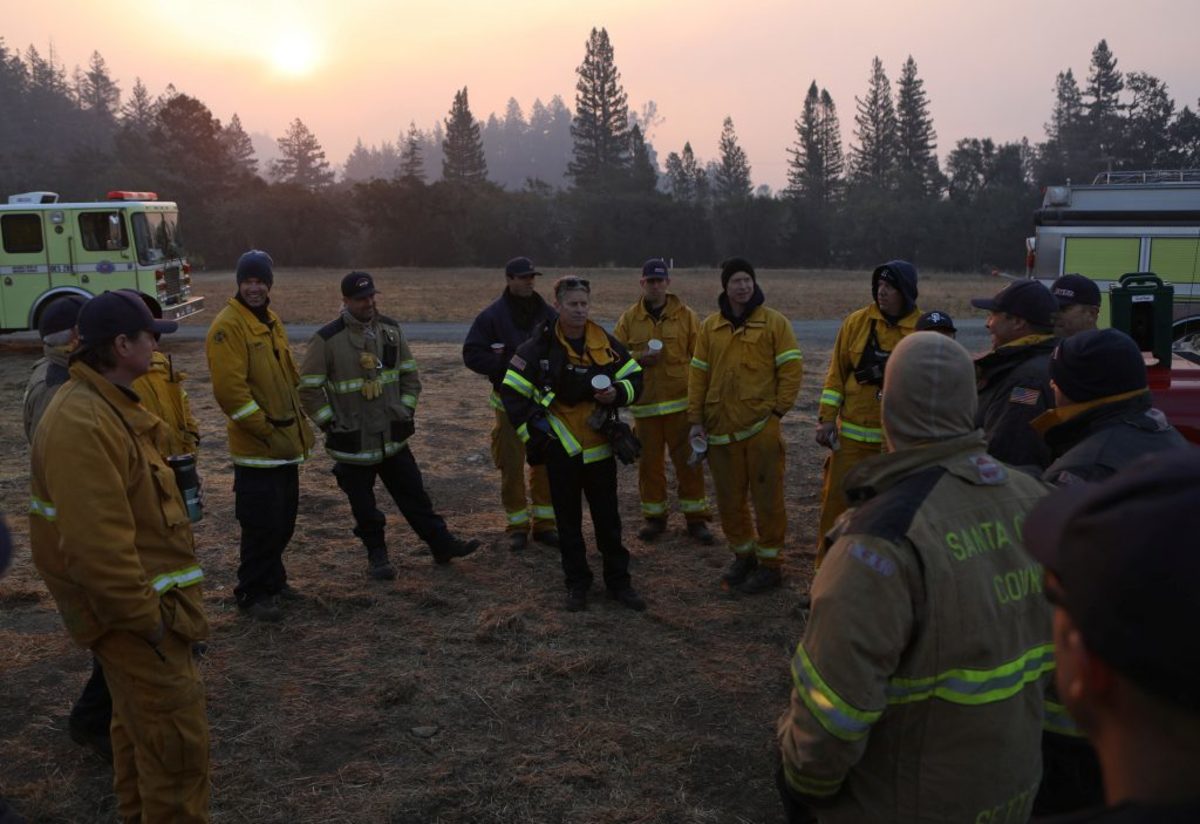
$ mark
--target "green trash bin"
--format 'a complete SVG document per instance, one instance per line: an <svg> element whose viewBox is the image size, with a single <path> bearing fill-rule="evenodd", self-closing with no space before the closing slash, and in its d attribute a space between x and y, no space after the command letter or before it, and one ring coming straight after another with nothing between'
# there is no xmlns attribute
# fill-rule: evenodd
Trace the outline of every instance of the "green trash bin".
<svg viewBox="0 0 1200 824"><path fill-rule="evenodd" d="M1143 352L1151 352L1160 362L1170 362L1173 330L1173 285L1162 281L1155 273L1149 272L1125 273L1109 291L1111 326L1127 333L1136 341Z"/></svg>

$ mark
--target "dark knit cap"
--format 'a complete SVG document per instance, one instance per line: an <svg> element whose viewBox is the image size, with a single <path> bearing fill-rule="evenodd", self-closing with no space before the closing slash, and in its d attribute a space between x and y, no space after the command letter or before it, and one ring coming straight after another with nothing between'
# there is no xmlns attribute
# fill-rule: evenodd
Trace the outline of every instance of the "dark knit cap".
<svg viewBox="0 0 1200 824"><path fill-rule="evenodd" d="M70 295L54 300L42 313L39 319L38 328L39 335L44 338L56 333L68 330L76 325L81 308L87 302L84 297L77 295Z"/></svg>
<svg viewBox="0 0 1200 824"><path fill-rule="evenodd" d="M740 272L744 272L748 274L756 284L756 276L755 271L751 263L746 259L739 257L731 257L722 262L721 267L721 281L723 289L727 287L729 279L734 275Z"/></svg>
<svg viewBox="0 0 1200 824"><path fill-rule="evenodd" d="M1126 333L1113 329L1097 329L1079 333L1060 342L1052 354L1049 365L1050 376L1060 389L1071 401L1079 403L1146 388L1148 380L1144 358L1137 344Z"/></svg>
<svg viewBox="0 0 1200 824"><path fill-rule="evenodd" d="M1057 578L1058 588L1052 592L1078 628L1088 649L1131 681L1178 706L1200 710L1200 632L1196 631L1196 582L1200 577L1200 552L1194 540L1200 528L1200 451L1189 446L1146 456L1101 483L1069 485L1043 498L1023 523L1024 547Z"/></svg>
<svg viewBox="0 0 1200 824"><path fill-rule="evenodd" d="M875 268L872 275L872 297L873 301L877 300L879 282L885 282L898 290L904 299L903 315L911 312L916 303L918 295L918 274L915 266L907 261L897 259L889 261Z"/></svg>
<svg viewBox="0 0 1200 824"><path fill-rule="evenodd" d="M269 254L263 251L255 249L245 253L239 258L236 269L236 281L239 285L249 278L257 278L266 284L270 289L273 285L273 262Z"/></svg>

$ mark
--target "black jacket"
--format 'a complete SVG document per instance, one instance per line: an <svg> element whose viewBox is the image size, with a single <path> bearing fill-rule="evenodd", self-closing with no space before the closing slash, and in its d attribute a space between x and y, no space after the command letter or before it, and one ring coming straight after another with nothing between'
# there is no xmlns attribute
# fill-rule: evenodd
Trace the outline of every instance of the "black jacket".
<svg viewBox="0 0 1200 824"><path fill-rule="evenodd" d="M978 407L975 424L984 430L989 454L1010 465L1046 468L1051 462L1050 450L1042 438L1029 424L1034 418L1055 405L1049 377L1049 359L1058 341L1052 337L1037 343L1014 346L1003 346L976 359Z"/></svg>
<svg viewBox="0 0 1200 824"><path fill-rule="evenodd" d="M463 346L463 362L470 370L487 377L497 391L501 386L509 360L516 351L532 334L557 317L556 311L535 292L534 297L542 306L529 330L524 330L517 326L505 294L502 294L478 315L472 325ZM498 353L491 348L493 343L504 343L504 349Z"/></svg>
<svg viewBox="0 0 1200 824"><path fill-rule="evenodd" d="M1148 393L1136 397L1094 407L1046 431L1044 437L1055 459L1043 474L1043 480L1061 486L1080 481L1094 482L1103 480L1144 454L1179 448L1191 448L1183 436L1169 424L1161 413L1151 407L1150 397Z"/></svg>

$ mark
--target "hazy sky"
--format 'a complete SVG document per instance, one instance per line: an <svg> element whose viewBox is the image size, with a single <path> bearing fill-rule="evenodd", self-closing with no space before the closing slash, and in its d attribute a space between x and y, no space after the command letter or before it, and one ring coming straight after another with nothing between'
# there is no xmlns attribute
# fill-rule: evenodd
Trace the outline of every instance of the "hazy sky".
<svg viewBox="0 0 1200 824"><path fill-rule="evenodd" d="M632 109L654 100L664 121L649 134L661 158L689 141L701 159L713 159L724 116L732 116L741 143L748 153L755 183L781 187L804 93L812 80L829 89L838 107L845 140L851 142L856 95L864 95L872 58L879 55L894 85L905 57L913 55L928 94L942 158L961 137L1041 141L1051 107L1055 74L1069 66L1084 84L1093 46L1106 37L1122 71L1143 70L1165 81L1178 105L1196 106L1200 91L1200 58L1195 54L1200 5L1196 0L1009 0L1000 3L969 0L605 0L440 0L418 3L402 0L145 0L133 3L75 0L35 3L0 0L4 21L0 31L10 49L52 49L69 70L99 49L125 93L138 75L155 95L169 82L204 101L224 123L236 111L248 131L280 135L297 115L314 131L334 165L343 162L359 136L369 145L395 139L412 119L424 130L446 116L455 89L468 85L472 112L482 120L515 96L527 116L533 100L559 94L573 111L575 75L591 27L607 27Z"/></svg>

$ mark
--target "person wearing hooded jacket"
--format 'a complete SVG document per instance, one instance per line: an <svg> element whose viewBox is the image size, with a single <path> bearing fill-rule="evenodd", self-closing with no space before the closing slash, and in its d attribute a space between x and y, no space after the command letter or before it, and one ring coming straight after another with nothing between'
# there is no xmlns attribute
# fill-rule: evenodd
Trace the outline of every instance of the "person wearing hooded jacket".
<svg viewBox="0 0 1200 824"><path fill-rule="evenodd" d="M844 321L836 338L820 400L815 438L818 444L831 450L824 461L824 477L815 566L819 567L829 546L825 537L847 505L841 486L847 472L862 460L881 453L883 446L879 400L884 368L890 353L901 339L914 331L921 314L916 305L918 294L918 272L912 264L902 260L892 260L876 268L871 276L872 303L850 314Z"/></svg>
<svg viewBox="0 0 1200 824"><path fill-rule="evenodd" d="M1041 596L1041 568L1023 552L1021 527L1024 519L1049 490L1039 480L1010 469L986 453L986 442L974 423L976 402L971 357L959 343L933 331L906 336L892 351L884 379L881 418L887 453L863 460L847 474L846 487L852 508L836 523L831 547L813 583L811 616L791 664L793 685L789 708L777 725L783 766L776 777L789 822L1026 822L1041 776L1039 753L1047 676L1054 666L1049 607Z"/></svg>
<svg viewBox="0 0 1200 824"><path fill-rule="evenodd" d="M780 433L780 420L793 407L802 382L803 360L791 324L784 315L764 305L765 298L750 262L737 256L723 262L721 272L722 292L718 298L719 309L702 322L691 364L688 387L689 440L705 437L722 528L734 558L721 580L721 587L753 595L780 586L787 521L783 488L785 449Z"/></svg>
<svg viewBox="0 0 1200 824"><path fill-rule="evenodd" d="M499 394L510 358L535 330L556 318L555 310L535 291L534 278L541 275L528 257L520 256L507 261L505 272L506 290L474 319L463 346L463 363L472 371L488 378L492 388L489 402L495 413L495 424L491 433L491 450L494 464L501 474L501 502L505 511L509 549L518 551L527 547L531 533L534 541L553 547L559 543L546 469L541 465L528 467L528 496L526 488L525 447L502 404Z"/></svg>
<svg viewBox="0 0 1200 824"><path fill-rule="evenodd" d="M239 258L236 269L237 292L212 322L205 343L215 399L227 417L227 436L234 469L235 513L241 527L240 560L235 596L243 616L272 623L283 619L275 600L298 597L288 583L282 555L294 532L299 500L299 467L310 455L314 440L308 421L304 417L298 392L299 374L282 321L269 307L274 263L266 252L251 249Z"/></svg>

